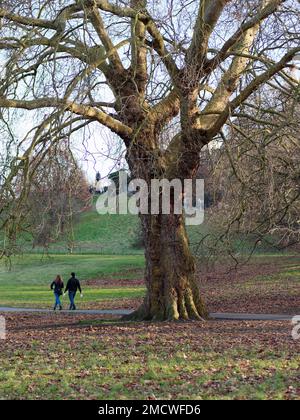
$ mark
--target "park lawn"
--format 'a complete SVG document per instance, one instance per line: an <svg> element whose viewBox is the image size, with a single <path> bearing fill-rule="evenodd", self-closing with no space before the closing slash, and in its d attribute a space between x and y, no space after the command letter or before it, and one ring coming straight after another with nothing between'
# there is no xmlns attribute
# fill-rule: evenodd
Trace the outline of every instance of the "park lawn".
<svg viewBox="0 0 300 420"><path fill-rule="evenodd" d="M70 271L76 271L81 282L84 293L84 298L80 303L82 307L86 307L89 302L93 302L95 307L100 302L107 300L132 299L144 296L144 289L143 285L135 286L137 285L130 286L130 280L136 277L137 274L142 275L144 264L144 257L139 255L126 256L72 255L54 255L43 257L40 255L24 255L21 257L16 257L12 259L12 266L9 268L2 259L0 262L0 306L7 306L43 308L52 305L53 297L49 287L56 274L61 274L66 281L70 277ZM114 279L117 283L119 278L127 279L129 285L125 287L118 286L110 287L97 287L86 284L89 279L105 278Z"/></svg>
<svg viewBox="0 0 300 420"><path fill-rule="evenodd" d="M139 269L142 271L144 266L144 257L141 255L98 255L94 254L88 255L79 255L75 254L55 255L25 254L21 256L12 257L10 268L5 260L0 260L0 285L9 285L13 284L22 285L47 285L54 279L57 274L61 274L65 279L69 278L72 271L76 272L81 280L105 277L118 276L121 272L123 276L130 277L132 271Z"/></svg>
<svg viewBox="0 0 300 420"><path fill-rule="evenodd" d="M22 286L14 285L12 286L0 286L0 306L34 308L49 308L50 305L53 306L53 297L51 291L45 288L41 290L41 287L36 285L32 286ZM111 300L115 301L116 308L118 308L119 300L126 299L134 299L143 297L146 289L142 287L104 288L95 288L87 286L84 290L84 296L83 300L77 299L79 309L80 308L85 308L89 302L93 302L94 306L101 309L101 302ZM62 298L62 304L68 306L68 300L66 296L65 298Z"/></svg>
<svg viewBox="0 0 300 420"><path fill-rule="evenodd" d="M0 360L2 368L0 374L0 398L17 399L97 399L102 400L125 399L300 399L299 374L300 356L298 343L292 340L290 322L230 322L148 323L103 322L99 326L87 321L85 326L78 324L57 329L58 314L48 316L48 328L43 328L38 315L27 316L26 320L12 314L8 319L8 336L6 342L0 343Z"/></svg>
<svg viewBox="0 0 300 420"><path fill-rule="evenodd" d="M124 399L300 399L300 363L299 342L292 339L290 322L245 322L223 321L163 323L125 323L115 319L107 320L90 314L66 313L45 314L3 314L7 322L7 340L0 341L0 399ZM105 256L87 255L53 256L42 261L40 256L29 255L15 260L10 273L1 265L0 280L0 305L47 307L52 301L48 278L52 277L58 267L67 275L75 264L83 278L84 300L78 300L79 307L123 308L126 301L130 308L137 307L144 293L142 282L143 258L139 256ZM246 312L282 312L298 314L299 300L300 260L298 256L280 256L269 255L254 259L249 265L240 268L234 275L230 272L225 275L224 270L202 277L201 289L211 311Z"/></svg>
<svg viewBox="0 0 300 420"><path fill-rule="evenodd" d="M138 307L145 292L143 276L144 262L144 257L140 255L127 256L123 255L53 255L46 257L31 254L20 257L14 257L10 272L2 260L0 264L0 306L32 307L37 308L50 308L53 304L53 296L49 288L50 283L57 273L62 274L65 280L69 277L71 271L75 270L80 278L84 292L84 299L77 299L78 309L133 309ZM300 258L296 255L276 255L268 254L254 257L247 265L239 267L236 271L232 272L221 266L216 268L212 273L199 273L200 289L210 312L244 312L297 314L300 310ZM69 303L66 297L63 301L64 308Z"/></svg>
<svg viewBox="0 0 300 420"><path fill-rule="evenodd" d="M138 217L130 214L126 215L110 214L104 215L100 215L94 210L82 214L80 220L81 221L74 226L75 252L93 252L111 254L136 254L140 255L143 254L143 250L135 246L138 237L139 223Z"/></svg>

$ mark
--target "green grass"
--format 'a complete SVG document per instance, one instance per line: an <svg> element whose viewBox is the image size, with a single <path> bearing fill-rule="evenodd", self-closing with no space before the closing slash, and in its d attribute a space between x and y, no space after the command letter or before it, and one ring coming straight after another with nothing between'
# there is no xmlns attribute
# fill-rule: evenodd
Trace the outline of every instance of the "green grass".
<svg viewBox="0 0 300 420"><path fill-rule="evenodd" d="M33 399L92 399L103 400L154 399L226 399L297 399L297 378L300 360L299 354L283 349L283 344L273 350L269 343L251 341L243 344L242 336L238 331L232 336L231 324L213 325L207 332L206 327L195 325L179 326L170 330L170 325L128 326L124 325L120 327L104 326L99 330L92 328L91 332L72 330L72 334L59 333L60 338L58 341L55 332L37 332L36 338L26 338L26 345L16 345L13 350L4 349L1 355L0 390L0 397L12 399L24 398ZM255 338L254 324L246 328L247 335Z"/></svg>
<svg viewBox="0 0 300 420"><path fill-rule="evenodd" d="M140 254L143 252L139 249L135 248L136 234L138 230L139 224L138 218L133 215L98 215L96 211L92 211L82 214L80 221L75 227L74 232L74 237L77 244L77 251L96 252L110 254Z"/></svg>
<svg viewBox="0 0 300 420"><path fill-rule="evenodd" d="M41 289L41 286L9 286L0 287L0 293L1 297L0 302L0 306L36 308L42 308L49 307L53 300L52 293L46 286ZM125 298L130 299L144 296L145 289L142 287L108 288L103 289L90 287L84 287L84 299L83 303L92 302L96 304L99 303L99 307L101 307L101 301L124 299ZM68 303L67 297L62 298L62 303Z"/></svg>
<svg viewBox="0 0 300 420"><path fill-rule="evenodd" d="M71 272L75 271L81 280L88 279L92 279L100 277L108 277L122 273L122 276L127 275L126 271L135 270L144 268L144 257L141 255L134 255L128 256L122 255L118 256L114 255L51 255L44 257L40 255L25 255L12 258L11 267L7 266L4 260L0 260L0 287L2 284L17 285L46 285L59 273L65 278L69 277Z"/></svg>
<svg viewBox="0 0 300 420"><path fill-rule="evenodd" d="M141 297L144 293L144 288L140 287L110 288L98 288L91 286L86 286L85 281L100 278L125 278L130 279L142 272L144 265L144 257L140 255L126 256L79 255L51 255L43 258L39 255L24 255L21 257L13 257L11 269L1 259L0 263L0 305L35 307L43 307L53 301L49 286L57 274L61 274L66 281L69 278L72 271L76 271L81 281L84 292L84 302L96 302L104 300Z"/></svg>
<svg viewBox="0 0 300 420"><path fill-rule="evenodd" d="M44 256L36 254L25 254L11 259L12 266L7 266L4 260L0 260L0 306L11 306L42 307L52 305L53 298L49 286L57 274L61 274L66 282L71 272L75 271L81 281L84 292L84 299L80 304L84 307L97 307L97 303L101 301L115 299L130 299L143 297L144 287L130 286L130 281L138 278L143 279L144 259L142 255L83 255L54 255ZM300 278L299 265L293 263L292 267L284 265L278 273L256 277L255 281L249 281L243 287L237 284L237 290L242 295L249 287L249 292L256 294L256 286L258 282L266 284L265 294L278 284L278 290L286 285L281 286L283 279L292 278L295 285ZM114 279L114 286L99 287L86 284L87 280L95 279ZM276 262L278 265L284 256L268 254L255 257L258 265L262 259ZM221 291L220 298L230 297L233 292L232 288L226 288ZM126 287L118 287L118 280L128 280ZM297 294L297 287L294 292L290 287L290 294ZM117 307L120 302L115 302Z"/></svg>
<svg viewBox="0 0 300 420"><path fill-rule="evenodd" d="M81 214L79 220L74 226L73 236L74 244L73 252L77 254L91 254L93 253L105 255L143 255L143 250L136 246L137 234L139 227L139 221L137 216L131 215L99 215L94 208ZM68 252L68 241L62 238L49 246L49 253L61 253L63 254ZM29 243L26 247L26 252L42 253L43 249L38 247L33 250Z"/></svg>

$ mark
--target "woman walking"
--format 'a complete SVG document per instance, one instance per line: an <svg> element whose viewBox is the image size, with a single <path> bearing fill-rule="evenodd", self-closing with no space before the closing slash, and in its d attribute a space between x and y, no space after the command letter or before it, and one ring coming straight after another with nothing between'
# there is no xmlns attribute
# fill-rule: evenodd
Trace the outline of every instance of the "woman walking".
<svg viewBox="0 0 300 420"><path fill-rule="evenodd" d="M54 310L56 310L57 307L59 307L59 310L62 310L62 306L61 304L60 297L63 293L64 284L60 275L57 275L56 279L53 281L50 287L54 292L55 300Z"/></svg>

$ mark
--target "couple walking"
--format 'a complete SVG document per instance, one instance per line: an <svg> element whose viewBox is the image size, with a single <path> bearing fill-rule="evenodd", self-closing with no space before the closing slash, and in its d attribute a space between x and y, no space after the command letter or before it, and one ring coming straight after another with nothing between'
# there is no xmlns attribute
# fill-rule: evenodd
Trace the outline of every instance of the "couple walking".
<svg viewBox="0 0 300 420"><path fill-rule="evenodd" d="M68 290L69 301L70 299L70 305L69 309L72 310L76 310L75 301L75 297L78 289L83 298L81 286L79 281L76 277L75 273L71 273L71 277L68 281L64 292L63 293L64 285L64 284L60 275L58 275L54 281L52 283L50 287L54 291L55 301L54 310L56 310L57 306L61 311L62 309L62 305L60 299L60 297L65 295Z"/></svg>

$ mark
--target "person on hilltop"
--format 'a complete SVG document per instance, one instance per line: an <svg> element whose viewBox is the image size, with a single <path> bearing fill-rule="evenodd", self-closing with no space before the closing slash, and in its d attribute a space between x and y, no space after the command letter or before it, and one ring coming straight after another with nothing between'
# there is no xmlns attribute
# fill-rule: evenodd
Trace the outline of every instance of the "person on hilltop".
<svg viewBox="0 0 300 420"><path fill-rule="evenodd" d="M54 291L55 301L54 309L55 311L58 306L59 310L62 310L62 305L60 299L60 298L63 293L64 284L61 276L59 275L57 275L56 279L52 282L50 288Z"/></svg>
<svg viewBox="0 0 300 420"><path fill-rule="evenodd" d="M65 289L64 296L68 290L70 305L70 310L76 310L75 301L75 297L78 289L82 298L83 296L81 286L79 281L76 277L76 275L75 273L71 273L71 278L68 280L67 285Z"/></svg>

